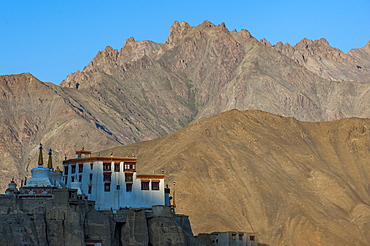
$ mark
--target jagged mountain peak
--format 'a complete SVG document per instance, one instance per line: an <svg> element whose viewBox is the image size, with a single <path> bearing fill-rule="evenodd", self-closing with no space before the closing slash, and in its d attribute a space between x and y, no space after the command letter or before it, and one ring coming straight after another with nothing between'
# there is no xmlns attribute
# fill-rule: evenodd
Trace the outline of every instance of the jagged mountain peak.
<svg viewBox="0 0 370 246"><path fill-rule="evenodd" d="M188 23L184 22L178 23L180 22L175 21L173 25L171 26L170 33L167 39L166 44L168 44L172 47L179 44L177 42L184 39L187 35L191 35L195 33L199 35L203 32L211 34L213 32L214 32L213 36L214 35L220 34L218 32L230 33L230 32L227 28L225 23L224 22L220 23L222 24L216 25L207 20L204 21L204 22L197 26L192 27ZM243 37L248 38L252 37L249 31L242 29L239 34ZM232 31L234 34L234 32L238 33L236 31Z"/></svg>
<svg viewBox="0 0 370 246"><path fill-rule="evenodd" d="M124 45L121 49L119 54L118 61L119 64L122 65L125 63L132 62L142 59L145 56L152 58L156 58L155 57L160 49L163 45L154 42L149 40L137 41L132 37L125 41Z"/></svg>
<svg viewBox="0 0 370 246"><path fill-rule="evenodd" d="M140 84L137 88L145 87L149 84L160 84L167 83L170 93L180 97L182 102L195 108L204 107L203 111L189 121L205 118L214 114L214 107L220 112L234 108L242 109L249 107L272 112L269 103L261 103L261 99L255 98L247 99L244 88L250 88L252 83L259 84L264 81L275 89L287 87L289 91L286 97L305 98L305 100L287 99L290 109L284 110L286 103L283 98L276 95L278 103L273 108L280 108L279 113L283 115L291 115L303 120L326 120L347 115L350 111L347 107L333 110L321 109L321 95L316 95L316 84L322 79L341 81L356 81L365 82L369 81L366 62L367 54L361 51L361 60L345 54L339 50L330 46L326 39L313 40L305 38L293 46L279 42L273 46L265 39L258 41L245 29L229 32L224 23L216 25L208 21L194 27L185 22L174 21L167 42L163 44L155 43L151 41L137 41L133 38L128 38L119 52L108 47L97 55L84 71L69 75L67 79L60 85L75 88L78 83L81 88L89 88L95 92L105 87L114 88L122 90L130 84ZM312 88L312 91L297 92L303 88ZM148 96L154 90L149 90L142 95ZM275 83L267 82L269 77L274 79ZM315 113L305 114L313 108ZM113 82L113 86L105 81ZM189 98L183 97L189 94ZM198 91L195 95L193 90ZM291 80L296 82L287 82Z"/></svg>
<svg viewBox="0 0 370 246"><path fill-rule="evenodd" d="M301 40L295 45L293 46L309 45L313 44L320 45L330 46L328 41L324 38L321 38L317 40L313 40L305 38L304 38Z"/></svg>
<svg viewBox="0 0 370 246"><path fill-rule="evenodd" d="M289 44L283 44L280 42L273 46L275 50L287 56L314 73L323 78L334 81L356 81L368 83L370 82L370 76L368 56L367 54L363 55L364 50L359 49L358 51L352 50L346 54L339 49L332 47L326 39L322 38L315 41L305 38L293 46Z"/></svg>
<svg viewBox="0 0 370 246"><path fill-rule="evenodd" d="M180 37L184 36L191 27L187 22L182 22L180 23L177 21L176 20L170 28L170 33L167 38L166 43L167 44L174 44Z"/></svg>
<svg viewBox="0 0 370 246"><path fill-rule="evenodd" d="M268 47L272 47L271 43L267 40L264 38L260 40L260 44L261 43L266 46Z"/></svg>

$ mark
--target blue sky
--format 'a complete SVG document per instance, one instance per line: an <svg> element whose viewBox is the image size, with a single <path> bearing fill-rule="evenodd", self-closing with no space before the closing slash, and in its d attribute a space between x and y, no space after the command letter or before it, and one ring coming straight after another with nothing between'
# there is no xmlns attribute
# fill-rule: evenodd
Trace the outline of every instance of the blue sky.
<svg viewBox="0 0 370 246"><path fill-rule="evenodd" d="M35 0L0 0L0 75L15 74L25 72L31 73L42 81L58 84L69 74L82 69L90 62L97 52L109 45L116 49L120 49L126 39L133 36L137 40L150 40L162 43L167 39L170 27L174 21L185 21L194 27L206 20L218 25L224 21L229 30L247 29L257 39L265 38L273 44L279 41L293 45L303 38L313 39L326 38L332 46L347 52L352 48L362 48L370 39L370 0L317 0L273 1L267 0L221 1L215 0L211 1L153 0L149 1L143 0L107 0L103 1L87 0L82 1L58 0L47 1Z"/></svg>

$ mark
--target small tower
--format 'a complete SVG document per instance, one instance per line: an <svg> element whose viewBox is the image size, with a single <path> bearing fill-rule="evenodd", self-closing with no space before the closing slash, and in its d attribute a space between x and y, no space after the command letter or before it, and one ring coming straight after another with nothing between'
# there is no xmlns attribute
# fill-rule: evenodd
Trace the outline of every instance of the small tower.
<svg viewBox="0 0 370 246"><path fill-rule="evenodd" d="M53 169L52 162L52 149L49 149L48 156L49 154L48 163L48 168L52 170Z"/></svg>
<svg viewBox="0 0 370 246"><path fill-rule="evenodd" d="M38 166L39 168L43 168L43 155L42 151L43 147L41 143L40 143L39 147L39 151Z"/></svg>

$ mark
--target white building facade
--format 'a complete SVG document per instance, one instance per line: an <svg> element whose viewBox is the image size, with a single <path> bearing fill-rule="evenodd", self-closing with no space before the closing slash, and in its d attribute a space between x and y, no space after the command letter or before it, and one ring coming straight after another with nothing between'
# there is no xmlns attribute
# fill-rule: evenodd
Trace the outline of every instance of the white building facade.
<svg viewBox="0 0 370 246"><path fill-rule="evenodd" d="M168 205L165 198L166 194L169 196L169 191L165 193L165 188L164 183L165 175L161 174L139 175L136 171L136 167L137 159L130 157L121 158L92 156L90 151L81 150L76 152L76 159L63 160L63 182L69 188L73 188L80 187L80 191L87 196L89 200L95 201L95 209L100 210L117 210L132 207L143 207L150 208L154 205Z"/></svg>

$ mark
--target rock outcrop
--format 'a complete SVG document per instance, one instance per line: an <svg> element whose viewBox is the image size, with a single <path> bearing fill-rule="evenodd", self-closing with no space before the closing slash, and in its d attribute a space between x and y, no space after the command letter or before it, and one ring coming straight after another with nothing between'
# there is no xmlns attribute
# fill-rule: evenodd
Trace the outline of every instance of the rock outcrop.
<svg viewBox="0 0 370 246"><path fill-rule="evenodd" d="M366 53L367 48L366 46L360 49L352 50L346 54L341 51L341 50L331 47L326 39L322 38L314 41L306 39L302 39L300 42L293 46L279 42L274 47L274 49L288 57L289 57L299 64L305 67L320 77L334 81L355 81L367 83L370 83L370 73L368 59L362 56ZM368 57L369 53L365 56Z"/></svg>
<svg viewBox="0 0 370 246"><path fill-rule="evenodd" d="M174 214L169 207L161 206L153 207L153 211L147 213L145 208L131 209L116 212L116 214L99 212L93 209L93 204L83 200L74 201L73 204L63 204L54 202L52 198L26 198L22 199L13 197L0 197L0 244L4 246L19 245L25 245L50 246L54 245L83 246L87 242L91 241L100 242L104 245L121 245L144 246L152 245L155 246L168 245L199 246L201 245L193 236L188 218L188 216Z"/></svg>

